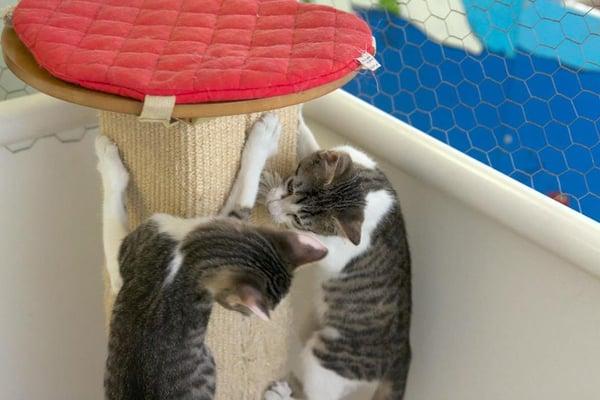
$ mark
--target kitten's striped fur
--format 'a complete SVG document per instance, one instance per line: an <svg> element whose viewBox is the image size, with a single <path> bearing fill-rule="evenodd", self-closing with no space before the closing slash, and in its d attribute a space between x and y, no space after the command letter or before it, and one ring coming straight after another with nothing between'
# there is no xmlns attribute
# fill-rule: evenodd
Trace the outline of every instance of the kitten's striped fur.
<svg viewBox="0 0 600 400"><path fill-rule="evenodd" d="M311 400L338 400L368 382L378 386L374 400L401 400L404 395L410 359L409 333L411 309L411 266L409 249L402 215L395 191L383 173L369 157L355 149L345 146L328 151L319 151L310 146L304 146L313 152L302 159L294 176L266 196L267 206L275 220L298 229L315 233L329 249L329 255L318 263L321 279L318 306L319 328L307 342L301 356L301 368L295 372L303 385L302 391L296 389L295 397ZM290 391L283 383L277 383L266 392L265 400L291 399ZM300 140L310 134L305 126L300 125Z"/></svg>
<svg viewBox="0 0 600 400"><path fill-rule="evenodd" d="M244 221L254 204L261 171L268 157L276 151L280 128L277 118L269 113L257 122L250 133L244 150L239 174L220 216L204 218L186 219L158 213L127 235L126 216L123 204L123 192L127 185L127 173L119 157L116 147L105 137L98 137L96 144L104 190L104 237L108 244L106 256L113 289L118 292L112 315L105 379L105 396L107 400L211 400L216 392L215 364L209 348L203 343L214 300L230 309L247 315L253 313L265 319L287 292L291 283L293 269L299 265L320 259L328 253L325 247L312 237L251 225ZM116 244L121 244L117 257Z"/></svg>

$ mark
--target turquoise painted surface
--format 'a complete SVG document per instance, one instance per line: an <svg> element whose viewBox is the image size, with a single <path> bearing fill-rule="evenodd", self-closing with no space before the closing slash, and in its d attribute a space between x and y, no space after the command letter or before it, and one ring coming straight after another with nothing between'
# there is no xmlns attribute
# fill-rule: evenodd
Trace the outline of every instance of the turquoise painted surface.
<svg viewBox="0 0 600 400"><path fill-rule="evenodd" d="M524 46L514 46L509 57L505 48L494 50L486 49L480 54L472 54L464 50L441 45L404 19L373 10L360 12L371 26L378 43L378 58L384 67L374 73L363 73L345 88L368 102L474 158L600 222L600 71L596 68L585 68L565 62L566 53L530 51ZM600 47L590 32L586 37L580 36L578 47L588 64L593 64L596 56L600 54ZM562 20L555 11L549 10L546 18ZM551 34L540 43L547 45L553 39Z"/></svg>
<svg viewBox="0 0 600 400"><path fill-rule="evenodd" d="M523 7L523 0L506 0L502 2L491 0L463 0L469 22L473 30L484 44L488 50L496 52L510 56L514 54L517 43L519 27L519 21Z"/></svg>
<svg viewBox="0 0 600 400"><path fill-rule="evenodd" d="M568 7L554 0L506 0L501 2L492 0L463 0L470 25L487 50L510 57L515 55L517 49L533 54L558 60L562 63L576 69L600 70L600 10L594 10L586 6Z"/></svg>

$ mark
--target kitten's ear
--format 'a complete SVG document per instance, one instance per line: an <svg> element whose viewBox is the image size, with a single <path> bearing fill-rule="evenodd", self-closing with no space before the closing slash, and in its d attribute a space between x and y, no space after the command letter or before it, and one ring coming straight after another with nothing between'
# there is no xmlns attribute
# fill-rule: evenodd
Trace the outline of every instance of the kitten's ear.
<svg viewBox="0 0 600 400"><path fill-rule="evenodd" d="M267 321L270 319L269 310L264 301L264 297L260 291L250 284L246 283L239 283L236 289L236 294L239 299L239 303L261 319Z"/></svg>
<svg viewBox="0 0 600 400"><path fill-rule="evenodd" d="M284 258L288 260L294 269L302 265L320 260L327 255L328 249L317 239L311 235L304 233L300 233L289 231L278 231L270 230L265 232L277 250Z"/></svg>
<svg viewBox="0 0 600 400"><path fill-rule="evenodd" d="M326 165L326 184L330 184L336 176L338 177L344 174L349 170L352 165L352 161L350 156L346 153L337 151L324 151L320 153L321 159L325 161Z"/></svg>
<svg viewBox="0 0 600 400"><path fill-rule="evenodd" d="M354 245L358 245L361 240L361 235L362 225L364 221L364 213L362 209L358 208L352 208L350 209L345 209L338 212L335 217L341 230L344 234Z"/></svg>
<svg viewBox="0 0 600 400"><path fill-rule="evenodd" d="M226 270L208 277L204 285L213 295L216 301L226 308L232 310L240 312L245 315L249 315L252 313L264 320L269 320L269 309L265 297L257 285L252 283L247 277L237 272Z"/></svg>

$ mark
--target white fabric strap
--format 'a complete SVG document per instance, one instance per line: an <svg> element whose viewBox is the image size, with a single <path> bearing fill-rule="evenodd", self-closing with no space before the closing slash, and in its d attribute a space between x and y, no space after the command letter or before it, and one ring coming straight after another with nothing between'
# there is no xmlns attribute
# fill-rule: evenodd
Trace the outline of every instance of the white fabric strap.
<svg viewBox="0 0 600 400"><path fill-rule="evenodd" d="M162 123L168 127L171 123L173 110L175 105L176 96L154 96L146 95L144 99L144 103L141 115L139 117L139 122Z"/></svg>

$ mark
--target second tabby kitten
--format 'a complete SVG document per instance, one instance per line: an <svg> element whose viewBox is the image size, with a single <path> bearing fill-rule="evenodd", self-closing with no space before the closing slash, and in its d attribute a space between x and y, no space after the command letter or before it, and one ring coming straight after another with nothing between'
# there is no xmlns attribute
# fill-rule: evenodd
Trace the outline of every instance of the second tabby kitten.
<svg viewBox="0 0 600 400"><path fill-rule="evenodd" d="M404 395L410 360L409 332L411 309L411 261L403 218L395 191L385 175L367 155L349 146L343 146L327 151L319 150L312 134L302 121L299 127L298 146L301 160L295 174L266 193L266 203L273 220L298 230L312 232L329 248L329 255L316 263L319 273L317 300L318 328L308 340L300 357L300 367L295 373L303 387L303 395L299 389L293 396L310 400L338 400L366 384L377 385L374 400L401 400ZM265 400L291 399L291 390L284 381L273 385L265 394Z"/></svg>

